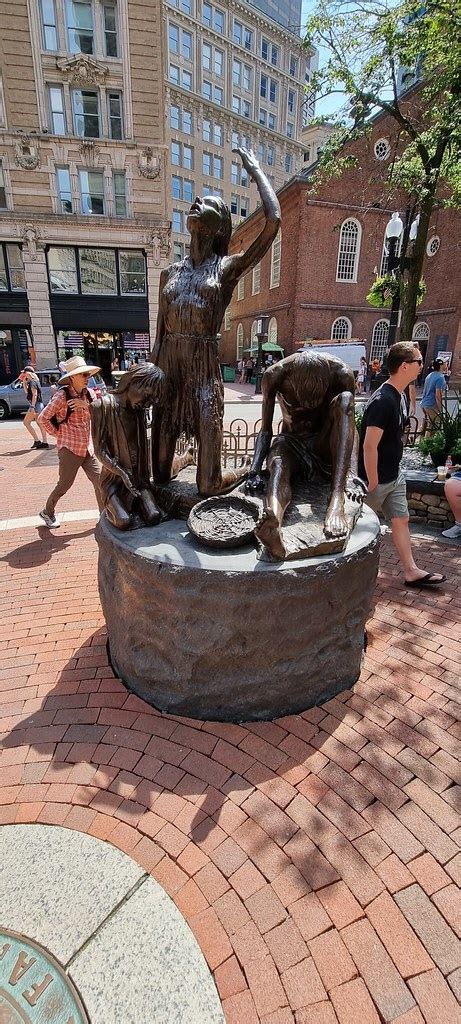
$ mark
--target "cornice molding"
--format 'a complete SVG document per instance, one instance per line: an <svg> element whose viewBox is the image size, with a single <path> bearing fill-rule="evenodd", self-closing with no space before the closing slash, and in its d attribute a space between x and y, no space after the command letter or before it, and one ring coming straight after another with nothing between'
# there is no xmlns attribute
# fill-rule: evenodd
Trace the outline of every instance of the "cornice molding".
<svg viewBox="0 0 461 1024"><path fill-rule="evenodd" d="M94 84L101 85L105 82L108 75L108 67L103 63L88 55L78 54L69 58L56 58L56 65L63 74L68 82L74 85L79 84Z"/></svg>

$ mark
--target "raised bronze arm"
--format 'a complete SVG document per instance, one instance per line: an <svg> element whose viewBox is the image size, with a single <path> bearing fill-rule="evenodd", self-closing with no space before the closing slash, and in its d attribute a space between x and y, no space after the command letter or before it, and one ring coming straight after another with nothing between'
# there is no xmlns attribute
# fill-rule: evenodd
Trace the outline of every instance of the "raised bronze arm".
<svg viewBox="0 0 461 1024"><path fill-rule="evenodd" d="M269 249L277 234L281 221L281 215L280 206L276 195L268 179L262 170L254 154L241 147L237 147L232 151L239 154L245 169L257 186L265 215L265 223L261 232L251 244L245 253L241 253L224 258L223 262L224 276L236 281L244 274L258 263Z"/></svg>

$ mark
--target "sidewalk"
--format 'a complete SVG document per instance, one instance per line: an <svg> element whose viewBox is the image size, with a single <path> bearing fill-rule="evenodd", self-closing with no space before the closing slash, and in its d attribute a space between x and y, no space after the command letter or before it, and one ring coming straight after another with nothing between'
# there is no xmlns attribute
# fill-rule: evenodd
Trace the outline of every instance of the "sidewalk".
<svg viewBox="0 0 461 1024"><path fill-rule="evenodd" d="M57 532L22 524L0 531L1 614L0 667L0 818L3 842L10 825L60 826L102 841L106 849L122 851L169 895L194 934L214 978L227 1024L454 1024L461 1019L457 1001L461 996L460 920L461 840L460 797L460 546L416 533L417 562L429 570L445 570L449 582L437 591L405 590L389 536L383 537L375 612L368 626L369 643L359 683L320 707L270 723L219 724L164 716L127 691L110 669L97 585L97 546L94 538L93 491L82 474L58 511L81 512L82 520L64 522ZM21 423L17 429L0 430L0 520L33 516L42 506L56 475L56 451L31 452ZM150 970L142 956L129 976L133 989ZM151 1024L149 1018L107 1016L107 1024ZM171 1009L163 1024L177 1024L180 1010ZM0 913L0 927L15 929ZM68 903L69 920L73 914L73 893ZM155 975L150 980L155 1003Z"/></svg>

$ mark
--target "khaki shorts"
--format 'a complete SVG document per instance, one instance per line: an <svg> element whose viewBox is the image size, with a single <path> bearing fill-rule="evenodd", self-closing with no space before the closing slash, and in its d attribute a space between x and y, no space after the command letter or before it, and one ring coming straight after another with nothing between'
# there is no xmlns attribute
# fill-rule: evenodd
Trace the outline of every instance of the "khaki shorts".
<svg viewBox="0 0 461 1024"><path fill-rule="evenodd" d="M407 518L409 514L406 493L406 482L403 475L400 473L397 479L385 484L380 484L371 492L364 496L364 503L368 505L373 511L377 512L382 511L386 519L390 520L394 518Z"/></svg>

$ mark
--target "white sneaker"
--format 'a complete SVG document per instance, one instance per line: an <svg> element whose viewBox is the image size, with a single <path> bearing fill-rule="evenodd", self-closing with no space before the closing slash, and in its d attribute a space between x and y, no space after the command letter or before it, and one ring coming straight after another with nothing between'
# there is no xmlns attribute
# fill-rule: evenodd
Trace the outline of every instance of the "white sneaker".
<svg viewBox="0 0 461 1024"><path fill-rule="evenodd" d="M38 513L40 517L48 528L57 528L61 525L54 515L50 516L44 509Z"/></svg>
<svg viewBox="0 0 461 1024"><path fill-rule="evenodd" d="M442 536L449 539L461 539L461 525L455 524L454 526L445 531L442 531Z"/></svg>

